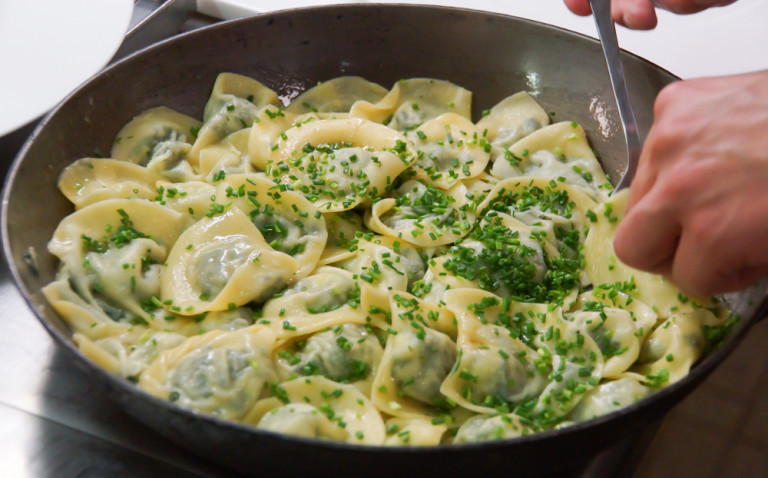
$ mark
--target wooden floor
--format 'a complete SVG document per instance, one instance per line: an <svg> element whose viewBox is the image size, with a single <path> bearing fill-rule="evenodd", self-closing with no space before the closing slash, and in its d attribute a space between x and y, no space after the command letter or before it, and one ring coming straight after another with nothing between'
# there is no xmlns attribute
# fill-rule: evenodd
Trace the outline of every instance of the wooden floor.
<svg viewBox="0 0 768 478"><path fill-rule="evenodd" d="M768 320L764 320L753 327L734 351L695 392L678 405L666 418L635 474L635 478L686 477L705 478L723 477L746 478L768 478Z"/></svg>

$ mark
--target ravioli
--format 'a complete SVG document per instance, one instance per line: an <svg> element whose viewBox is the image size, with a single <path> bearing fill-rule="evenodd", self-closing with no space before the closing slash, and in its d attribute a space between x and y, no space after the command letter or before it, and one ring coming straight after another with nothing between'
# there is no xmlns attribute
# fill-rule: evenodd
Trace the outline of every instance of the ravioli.
<svg viewBox="0 0 768 478"><path fill-rule="evenodd" d="M145 166L151 161L157 153L166 148L172 148L177 144L180 148L184 145L191 146L202 123L197 119L188 116L166 107L158 106L147 110L136 116L119 131L113 143L111 157L118 160L130 162Z"/></svg>
<svg viewBox="0 0 768 478"><path fill-rule="evenodd" d="M268 355L274 346L274 336L268 329L250 328L232 332L213 331L203 335L189 338L176 347L166 351L143 372L139 379L139 387L156 397L176 402L187 408L228 419L242 418L251 408L264 390L264 385L274 379L275 373Z"/></svg>
<svg viewBox="0 0 768 478"><path fill-rule="evenodd" d="M550 124L550 116L528 92L514 92L472 119L472 92L450 82L431 78L405 78L387 88L354 75L325 80L283 105L276 92L257 79L226 72L218 76L199 120L164 107L150 108L127 123L114 140L110 158L79 158L63 170L58 185L75 210L58 224L48 248L60 263L56 279L42 289L45 298L72 330L74 344L91 361L154 396L190 410L264 431L356 445L429 447L513 439L612 413L684 378L695 364L726 337L739 319L716 297L687 297L662 277L633 270L616 259L611 242L626 205L626 192L614 193L581 125L571 120Z"/></svg>
<svg viewBox="0 0 768 478"><path fill-rule="evenodd" d="M300 266L290 255L272 249L266 242L261 234L245 214L237 209L232 209L222 215L201 220L183 233L171 251L161 277L162 283L161 299L180 308L180 314L195 315L205 312L225 310L246 304L253 301L262 301L284 287Z"/></svg>

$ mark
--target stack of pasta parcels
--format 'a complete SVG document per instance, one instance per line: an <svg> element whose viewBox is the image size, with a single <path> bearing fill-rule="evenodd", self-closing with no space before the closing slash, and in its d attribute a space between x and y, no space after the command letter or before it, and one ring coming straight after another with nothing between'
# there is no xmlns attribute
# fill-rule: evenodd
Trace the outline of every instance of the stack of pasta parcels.
<svg viewBox="0 0 768 478"><path fill-rule="evenodd" d="M514 94L487 110L477 122L470 120L471 92L448 82L431 79L402 79L389 90L358 77L339 77L307 90L284 108L276 93L252 78L224 72L217 78L201 121L164 107L150 108L125 125L114 142L110 158L82 158L65 168L58 185L77 210L61 221L48 247L61 263L57 279L43 290L50 304L66 320L82 353L106 370L135 382L146 392L191 410L277 432L368 445L437 445L509 438L564 426L618 410L685 376L694 362L714 346L738 318L713 298L687 298L663 278L630 269L615 258L610 242L627 200L624 194L615 195L579 123L554 122L526 91Z"/></svg>

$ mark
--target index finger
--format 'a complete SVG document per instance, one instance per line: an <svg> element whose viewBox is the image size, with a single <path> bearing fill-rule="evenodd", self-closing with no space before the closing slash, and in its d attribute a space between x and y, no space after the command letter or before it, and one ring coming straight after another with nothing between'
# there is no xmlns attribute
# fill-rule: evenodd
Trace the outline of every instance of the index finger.
<svg viewBox="0 0 768 478"><path fill-rule="evenodd" d="M652 126L640 155L637 168L635 175L632 179L630 186L629 195L625 214L629 213L640 200L647 195L657 181L658 173L657 168L650 158L651 152L651 139L653 135L654 126Z"/></svg>
<svg viewBox="0 0 768 478"><path fill-rule="evenodd" d="M592 11L590 6L588 0L564 0L565 4L570 11L577 15L584 16L591 15Z"/></svg>
<svg viewBox="0 0 768 478"><path fill-rule="evenodd" d="M628 208L622 221L617 228L614 240L614 248L617 256L621 261L630 266L639 269L659 273L667 273L671 266L678 244L682 229L673 205L666 201L656 199L652 190L639 200L631 210Z"/></svg>

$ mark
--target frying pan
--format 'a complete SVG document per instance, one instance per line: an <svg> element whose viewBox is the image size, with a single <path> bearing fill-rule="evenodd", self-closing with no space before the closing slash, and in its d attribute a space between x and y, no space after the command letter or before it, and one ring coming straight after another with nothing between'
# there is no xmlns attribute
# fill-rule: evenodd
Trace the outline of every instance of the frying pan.
<svg viewBox="0 0 768 478"><path fill-rule="evenodd" d="M239 472L254 475L313 475L325 470L341 475L389 476L419 472L446 476L502 472L522 476L563 476L580 467L606 447L642 430L683 398L721 362L761 314L762 290L757 287L724 298L744 318L725 344L701 362L684 379L631 406L590 421L539 434L497 442L411 449L360 446L316 441L264 431L198 414L145 394L129 382L113 376L85 359L74 347L68 327L47 304L39 290L54 278L57 265L45 247L59 221L73 209L56 188L57 176L66 165L80 157L106 155L119 128L144 109L161 104L199 118L217 74L226 71L252 76L278 92L286 101L319 81L343 75L359 75L389 88L400 78L427 77L449 80L474 92L474 116L516 91L527 90L557 119L575 120L583 126L607 173L617 179L626 164L626 149L600 46L595 40L557 28L508 16L444 7L362 4L288 10L216 24L151 46L111 66L79 88L44 119L21 150L6 178L2 208L2 241L7 262L20 291L45 327L76 363L101 382L105 390L125 411L186 449ZM658 91L677 78L660 68L626 52L623 61L642 136L652 123L652 103Z"/></svg>

